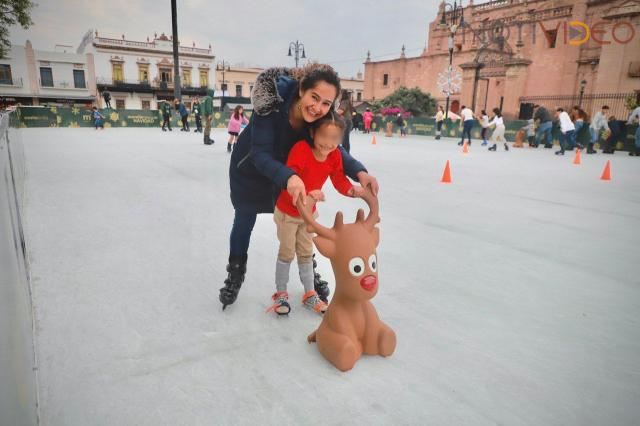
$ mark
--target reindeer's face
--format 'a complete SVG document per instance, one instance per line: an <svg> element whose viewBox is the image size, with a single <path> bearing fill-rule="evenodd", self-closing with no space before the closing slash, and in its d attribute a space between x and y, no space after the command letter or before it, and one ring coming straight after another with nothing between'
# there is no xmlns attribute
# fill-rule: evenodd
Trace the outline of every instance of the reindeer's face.
<svg viewBox="0 0 640 426"><path fill-rule="evenodd" d="M317 223L311 213L312 202L304 206L298 201L298 209L308 226L309 232L314 232L318 235L312 239L320 253L331 260L336 279L336 296L349 300L360 301L369 300L377 294L378 286L378 263L376 251L379 241L379 230L375 225L379 222L377 198L373 195L369 189L363 197L370 207L370 212L366 219L362 209L358 210L356 222L351 224L344 224L342 212L337 212L334 227L329 229Z"/></svg>
<svg viewBox="0 0 640 426"><path fill-rule="evenodd" d="M362 224L357 223L344 226L335 243L334 255L330 257L336 280L336 294L342 294L350 300L369 300L377 294L378 288L378 263L376 250L379 240L379 232L378 227L368 231ZM318 250L322 253L319 245Z"/></svg>

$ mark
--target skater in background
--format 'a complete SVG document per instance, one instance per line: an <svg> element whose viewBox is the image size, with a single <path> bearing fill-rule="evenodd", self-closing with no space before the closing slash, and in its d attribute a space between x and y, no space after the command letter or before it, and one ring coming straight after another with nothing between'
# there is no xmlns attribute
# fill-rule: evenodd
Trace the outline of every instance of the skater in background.
<svg viewBox="0 0 640 426"><path fill-rule="evenodd" d="M618 141L624 141L625 125L624 127L625 122L617 120L615 116L611 115L608 119L608 127L609 131L605 135L605 140L603 144L603 154L614 154L616 149L616 145Z"/></svg>
<svg viewBox="0 0 640 426"><path fill-rule="evenodd" d="M489 126L489 118L485 110L481 110L480 119L480 123L482 128L481 133L481 137L483 141L481 145L482 146L486 146L488 143L487 138L487 134Z"/></svg>
<svg viewBox="0 0 640 426"><path fill-rule="evenodd" d="M541 139L544 138L545 142L544 148L549 149L553 147L552 131L553 123L552 117L547 109L539 105L534 105L534 113L533 118L536 123L537 129L536 135L535 146L537 148L539 144Z"/></svg>
<svg viewBox="0 0 640 426"><path fill-rule="evenodd" d="M575 146L575 126L570 117L568 113L562 108L557 108L556 113L560 126L560 150L555 153L557 155L564 155L565 150L572 150Z"/></svg>
<svg viewBox="0 0 640 426"><path fill-rule="evenodd" d="M95 129L96 131L99 127L101 130L104 130L104 118L105 118L98 110L96 106L94 106L92 110L92 115L94 122Z"/></svg>
<svg viewBox="0 0 640 426"><path fill-rule="evenodd" d="M106 108L112 109L111 108L111 103L110 105L111 98L111 94L106 89L102 92L102 96L105 102Z"/></svg>
<svg viewBox="0 0 640 426"><path fill-rule="evenodd" d="M205 121L204 134L204 144L209 145L214 144L214 140L210 138L211 127L213 118L213 101L214 91L211 89L207 89L207 96L203 99L202 106L202 113L204 117Z"/></svg>
<svg viewBox="0 0 640 426"><path fill-rule="evenodd" d="M348 152L350 152L350 134L353 127L352 116L354 109L351 100L351 95L347 90L343 90L340 102L338 106L337 110L345 122L346 126L343 136L342 147Z"/></svg>
<svg viewBox="0 0 640 426"><path fill-rule="evenodd" d="M607 105L603 105L600 111L598 111L594 114L589 128L590 132L591 140L587 150L587 154L593 154L597 152L594 148L596 143L598 143L602 132L609 132L608 120L609 108Z"/></svg>
<svg viewBox="0 0 640 426"><path fill-rule="evenodd" d="M436 125L436 134L435 139L437 140L441 139L441 133L442 125L444 121L444 117L445 115L443 107L439 105L438 110L435 117Z"/></svg>
<svg viewBox="0 0 640 426"><path fill-rule="evenodd" d="M171 117L171 107L168 101L164 100L163 100L161 101L160 102L160 110L163 118L162 131L166 131L166 126L170 132L172 130L170 121Z"/></svg>
<svg viewBox="0 0 640 426"><path fill-rule="evenodd" d="M585 127L585 124L588 124L589 119L588 115L581 107L576 105L572 107L570 117L574 124L575 128L575 133L576 145L581 151L584 147L580 142L583 132L587 130L589 126Z"/></svg>
<svg viewBox="0 0 640 426"><path fill-rule="evenodd" d="M173 100L175 104L175 108L177 112L180 116L181 117L182 125L181 131L189 132L190 130L188 122L188 117L189 113L183 102L182 102L178 99Z"/></svg>
<svg viewBox="0 0 640 426"><path fill-rule="evenodd" d="M356 133L363 130L363 119L362 114L354 110L352 116L353 114L353 126L354 130Z"/></svg>
<svg viewBox="0 0 640 426"><path fill-rule="evenodd" d="M494 115L492 119L489 124L489 126L495 126L495 129L492 134L491 138L492 146L487 149L490 151L497 151L497 142L501 140L504 144L505 151L509 151L509 148L504 137L505 127L502 115L500 109L496 107L492 110Z"/></svg>
<svg viewBox="0 0 640 426"><path fill-rule="evenodd" d="M241 128L243 124L248 124L248 119L244 115L244 111L242 106L237 105L231 115L228 126L229 140L228 139L227 152L230 153L238 138Z"/></svg>
<svg viewBox="0 0 640 426"><path fill-rule="evenodd" d="M630 156L640 156L640 104L631 112L629 116L627 121L627 125L632 125L634 124L638 125L635 132L634 137L634 147L629 153Z"/></svg>
<svg viewBox="0 0 640 426"><path fill-rule="evenodd" d="M198 132L202 133L203 129L202 130L201 108L199 101L199 98L196 97L193 101L192 105L191 112L194 116L195 117L196 129L194 132Z"/></svg>
<svg viewBox="0 0 640 426"><path fill-rule="evenodd" d="M330 109L328 114L314 122L310 133L312 140L311 145L305 140L298 141L290 151L286 164L302 181L308 194L317 201L324 201L324 195L321 190L326 180L330 177L333 185L341 194L351 197L364 195L364 188L353 186L344 173L341 154L337 149L343 140L343 134L348 128L341 115ZM302 303L305 307L321 314L326 311L327 305L318 295L314 288L314 275L312 259L313 251L312 235L307 231L307 226L293 203L291 196L286 190L282 190L277 200L274 215L280 245L277 258L275 279L276 291L272 296L273 304L267 311L273 311L280 315L286 315L291 311L287 288L292 260L297 257L299 276L304 288ZM314 205L314 216L318 216Z"/></svg>
<svg viewBox="0 0 640 426"><path fill-rule="evenodd" d="M305 202L306 189L303 181L285 164L290 150L295 143L301 140L312 140L309 131L310 125L324 116L331 110L340 92L340 81L338 75L329 65L313 63L301 68L292 69L274 68L265 70L257 78L252 94L253 113L248 126L241 134L231 156L229 171L231 200L235 211L230 238L230 251L226 270L228 274L219 296L223 308L235 302L246 274L248 253L252 231L259 213L274 213L274 202L281 190L286 189L295 204L299 198ZM378 194L378 184L376 179L368 173L364 166L339 147L345 174L364 187L370 186L374 194ZM326 304L329 294L328 284L314 271L314 290Z"/></svg>
<svg viewBox="0 0 640 426"><path fill-rule="evenodd" d="M457 145L462 146L464 142L465 135L467 135L468 143L469 147L471 144L471 130L475 121L475 117L473 111L469 108L464 105L463 104L461 112L461 116L463 119L463 127L461 140Z"/></svg>
<svg viewBox="0 0 640 426"><path fill-rule="evenodd" d="M366 110L363 114L364 128L364 133L370 133L371 129L371 126L373 119L374 116L370 109L371 108L366 108Z"/></svg>
<svg viewBox="0 0 640 426"><path fill-rule="evenodd" d="M405 122L403 118L401 113L398 113L397 116L396 120L396 124L398 127L400 131L400 136L405 138L407 134L406 129Z"/></svg>

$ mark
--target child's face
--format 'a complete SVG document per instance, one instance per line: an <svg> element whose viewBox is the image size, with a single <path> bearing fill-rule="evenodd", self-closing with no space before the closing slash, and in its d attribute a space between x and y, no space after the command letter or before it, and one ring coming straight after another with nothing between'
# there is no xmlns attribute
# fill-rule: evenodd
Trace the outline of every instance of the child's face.
<svg viewBox="0 0 640 426"><path fill-rule="evenodd" d="M326 156L336 149L338 145L342 142L342 129L335 125L329 123L318 128L313 135L314 149L324 156Z"/></svg>

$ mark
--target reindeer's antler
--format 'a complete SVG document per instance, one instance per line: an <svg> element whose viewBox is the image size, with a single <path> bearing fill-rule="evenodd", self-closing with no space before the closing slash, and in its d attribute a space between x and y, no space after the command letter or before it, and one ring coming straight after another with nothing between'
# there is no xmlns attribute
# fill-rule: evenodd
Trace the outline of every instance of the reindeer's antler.
<svg viewBox="0 0 640 426"><path fill-rule="evenodd" d="M319 235L334 240L336 235L335 228L342 225L342 215L339 211L336 216L336 220L333 229L327 228L317 222L314 218L312 212L313 207L315 204L315 200L311 197L307 197L307 204L304 206L300 197L296 204L298 211L308 226L308 231L313 232Z"/></svg>
<svg viewBox="0 0 640 426"><path fill-rule="evenodd" d="M379 205L377 197L373 193L370 186L365 187L365 193L362 198L363 198L369 207L370 211L364 223L365 227L369 229L373 229L376 224L380 222L379 211ZM364 212L361 210L359 210L357 216L357 221L363 221L364 216Z"/></svg>

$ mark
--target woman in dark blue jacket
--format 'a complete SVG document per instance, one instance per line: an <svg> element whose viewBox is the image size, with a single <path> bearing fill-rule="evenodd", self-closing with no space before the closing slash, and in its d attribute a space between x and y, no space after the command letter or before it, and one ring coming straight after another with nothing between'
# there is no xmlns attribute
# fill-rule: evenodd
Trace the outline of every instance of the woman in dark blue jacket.
<svg viewBox="0 0 640 426"><path fill-rule="evenodd" d="M303 182L294 172L285 165L290 150L295 143L305 138L310 144L309 125L326 114L331 108L340 91L340 81L335 71L328 65L312 64L298 70L275 68L266 70L258 76L252 94L254 111L248 125L239 137L231 157L229 174L230 180L231 200L235 210L234 222L231 232L229 262L227 266L228 275L224 287L220 289L220 300L224 307L235 302L246 272L247 255L252 231L259 213L273 213L275 202L281 190L286 189L295 201L306 194ZM370 185L376 195L378 190L377 180L368 173L364 166L340 147L345 173L363 186ZM328 285L315 274L315 288L320 297L326 300L329 294Z"/></svg>

